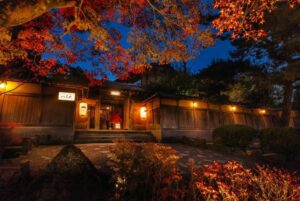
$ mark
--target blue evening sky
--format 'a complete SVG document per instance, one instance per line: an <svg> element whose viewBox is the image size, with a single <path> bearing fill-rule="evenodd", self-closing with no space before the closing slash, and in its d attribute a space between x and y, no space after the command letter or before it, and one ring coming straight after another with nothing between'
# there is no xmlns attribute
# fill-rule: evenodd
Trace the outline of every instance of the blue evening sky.
<svg viewBox="0 0 300 201"><path fill-rule="evenodd" d="M187 67L189 68L190 72L195 73L202 69L206 67L214 60L224 59L228 59L230 51L234 50L236 48L231 45L230 40L223 40L217 39L216 43L212 46L204 49L203 51L199 52L199 55L194 59L187 62ZM121 44L125 48L130 46L130 45L127 41L127 36L130 29L129 28L124 26L117 23L110 23L109 27L113 27L117 29L121 32L122 35ZM93 68L92 63L93 61L88 60L90 61L81 61L74 64L71 66L78 66L84 69L91 69ZM70 36L69 38L67 34L64 39L66 44L70 42ZM43 56L47 58L52 57L55 55L49 54ZM113 80L115 77L108 72L109 77ZM83 39L88 37L87 33L82 35ZM81 46L79 43L77 48L81 49L82 44ZM64 63L65 62L61 60L61 62L63 62Z"/></svg>
<svg viewBox="0 0 300 201"><path fill-rule="evenodd" d="M236 48L231 45L230 40L219 40L218 38L215 45L205 49L201 52L200 51L199 56L195 58L195 59L188 62L187 65L191 71L192 72L194 73L208 66L213 60L224 59L228 59L230 51L232 51Z"/></svg>

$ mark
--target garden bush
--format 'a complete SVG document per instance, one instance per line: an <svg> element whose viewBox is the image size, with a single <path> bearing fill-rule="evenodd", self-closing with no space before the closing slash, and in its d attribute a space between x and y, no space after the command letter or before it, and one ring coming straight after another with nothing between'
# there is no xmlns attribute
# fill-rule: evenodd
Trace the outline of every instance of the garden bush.
<svg viewBox="0 0 300 201"><path fill-rule="evenodd" d="M103 200L101 201L109 200L104 197L103 191L105 190L104 185L104 180L90 161L82 152L82 151L73 145L67 145L58 153L48 165L47 167L37 174L27 180L23 180L22 177L16 178L17 180L4 185L7 186L4 193L1 197L1 188L0 191L0 200L3 201L15 200L24 201L82 201L84 200L95 201Z"/></svg>
<svg viewBox="0 0 300 201"><path fill-rule="evenodd" d="M114 200L147 201L181 201L185 200L190 201L226 200L231 201L249 200L290 201L298 201L300 197L300 181L297 176L284 170L273 168L273 169L258 165L253 169L243 167L240 163L233 161L228 162L222 165L215 162L209 165L205 165L201 167L195 167L192 161L188 164L190 168L189 175L182 176L176 164L178 158L172 148L156 144L137 144L126 142L121 142L112 148L112 154L110 157L114 163L112 168L115 188Z"/></svg>
<svg viewBox="0 0 300 201"><path fill-rule="evenodd" d="M258 130L252 127L244 125L225 125L214 130L212 135L214 144L223 145L233 147L237 147L243 149L245 149L249 144L252 140L258 136Z"/></svg>
<svg viewBox="0 0 300 201"><path fill-rule="evenodd" d="M110 158L113 163L113 168L112 166L115 190L114 200L128 200L135 201L150 200L179 200L181 199L173 197L179 194L175 192L178 188L176 187L181 179L181 176L176 163L179 157L175 154L175 150L170 147L165 146L153 143L141 144L126 142L119 142L112 148Z"/></svg>
<svg viewBox="0 0 300 201"><path fill-rule="evenodd" d="M13 129L17 126L17 124L13 122L0 122L0 158L1 160L4 149L5 146L13 145L17 144L21 144L21 139L17 134L13 133Z"/></svg>
<svg viewBox="0 0 300 201"><path fill-rule="evenodd" d="M213 164L203 166L203 168L195 169L191 168L192 176L189 189L188 200L198 201L215 200L226 200L230 201L251 200L288 201L296 201L300 200L300 189L299 178L295 175L283 170L274 168L273 169L257 165L255 169L250 169L244 168L239 162L231 161L223 165L214 162Z"/></svg>
<svg viewBox="0 0 300 201"><path fill-rule="evenodd" d="M262 147L264 152L269 151L271 151L279 154L283 154L286 158L288 160L293 159L296 155L300 153L300 137L299 130L293 128L289 128L285 127L287 128L268 128L261 130L260 137Z"/></svg>

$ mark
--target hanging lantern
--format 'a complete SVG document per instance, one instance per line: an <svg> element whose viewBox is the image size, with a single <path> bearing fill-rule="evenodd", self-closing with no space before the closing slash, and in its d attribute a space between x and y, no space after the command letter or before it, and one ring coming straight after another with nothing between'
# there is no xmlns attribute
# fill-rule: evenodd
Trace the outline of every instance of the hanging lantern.
<svg viewBox="0 0 300 201"><path fill-rule="evenodd" d="M230 106L230 108L229 108L231 112L233 112L237 111L237 107L235 106Z"/></svg>
<svg viewBox="0 0 300 201"><path fill-rule="evenodd" d="M140 116L142 120L146 120L147 116L146 106L145 108L144 106L140 108Z"/></svg>
<svg viewBox="0 0 300 201"><path fill-rule="evenodd" d="M88 104L85 102L80 102L79 105L79 115L82 117L86 117L87 115L88 108Z"/></svg>
<svg viewBox="0 0 300 201"><path fill-rule="evenodd" d="M0 81L0 90L4 89L5 90L7 85L8 84L4 81Z"/></svg>
<svg viewBox="0 0 300 201"><path fill-rule="evenodd" d="M259 113L262 115L266 114L266 110L265 109L261 109L260 108Z"/></svg>

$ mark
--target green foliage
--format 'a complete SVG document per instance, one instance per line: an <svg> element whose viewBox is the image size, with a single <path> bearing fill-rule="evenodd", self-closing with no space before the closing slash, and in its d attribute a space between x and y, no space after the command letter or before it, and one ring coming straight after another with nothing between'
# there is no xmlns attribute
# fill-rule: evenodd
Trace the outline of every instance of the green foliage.
<svg viewBox="0 0 300 201"><path fill-rule="evenodd" d="M176 187L181 178L176 164L178 157L173 149L169 147L157 144L137 144L126 142L119 142L112 149L110 158L113 163L113 167L112 167L115 186L115 200L134 200L138 201L147 200L165 200L169 199L176 200Z"/></svg>
<svg viewBox="0 0 300 201"><path fill-rule="evenodd" d="M194 77L191 72L190 73L185 65L181 66L159 65L153 65L151 69L143 75L143 79L142 84L145 89L146 97L144 98L148 98L148 96L152 95L157 92L161 92L179 95L190 96L198 96L196 85Z"/></svg>
<svg viewBox="0 0 300 201"><path fill-rule="evenodd" d="M293 109L298 110L300 110L300 90L298 90L300 89L296 90L294 94Z"/></svg>
<svg viewBox="0 0 300 201"><path fill-rule="evenodd" d="M195 75L197 81L196 85L200 97L208 100L214 102L223 103L231 101L238 102L244 102L246 99L247 92L251 91L251 88L255 83L253 80L254 71L257 71L257 67L253 66L247 61L221 60L218 61L214 61L206 68L201 71ZM253 81L250 85L246 85L241 82L244 80L251 80Z"/></svg>
<svg viewBox="0 0 300 201"><path fill-rule="evenodd" d="M284 154L287 160L292 159L299 153L300 153L300 137L299 130L298 130L294 128L268 128L262 130L260 136L262 148L266 151L268 150L280 154Z"/></svg>
<svg viewBox="0 0 300 201"><path fill-rule="evenodd" d="M214 130L212 135L214 143L217 144L233 147L238 147L242 149L245 149L249 144L252 140L258 136L258 130L252 127L244 125L225 125Z"/></svg>

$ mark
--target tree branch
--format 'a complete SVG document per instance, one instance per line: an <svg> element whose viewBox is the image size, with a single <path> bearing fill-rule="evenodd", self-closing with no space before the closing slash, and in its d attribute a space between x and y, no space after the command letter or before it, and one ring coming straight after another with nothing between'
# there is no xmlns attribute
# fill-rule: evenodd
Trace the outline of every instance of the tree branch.
<svg viewBox="0 0 300 201"><path fill-rule="evenodd" d="M35 3L37 4L32 4L29 0L25 0L21 5L9 5L8 1L2 3L0 11L0 27L13 27L21 25L26 23L48 12L52 9L57 8L68 8L73 7L76 5L76 1L70 0L53 0L49 1L45 0L40 0Z"/></svg>

